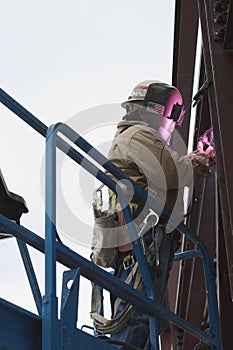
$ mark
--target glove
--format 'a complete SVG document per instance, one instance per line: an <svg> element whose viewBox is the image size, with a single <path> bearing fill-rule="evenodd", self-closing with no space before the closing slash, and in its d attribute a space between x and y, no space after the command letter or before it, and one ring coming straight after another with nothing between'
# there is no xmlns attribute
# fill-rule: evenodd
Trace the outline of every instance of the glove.
<svg viewBox="0 0 233 350"><path fill-rule="evenodd" d="M197 147L197 151L206 155L207 156L208 156L209 161L209 165L211 166L215 164L215 152L214 145L213 132L212 128L207 130L206 130L202 136L199 139Z"/></svg>

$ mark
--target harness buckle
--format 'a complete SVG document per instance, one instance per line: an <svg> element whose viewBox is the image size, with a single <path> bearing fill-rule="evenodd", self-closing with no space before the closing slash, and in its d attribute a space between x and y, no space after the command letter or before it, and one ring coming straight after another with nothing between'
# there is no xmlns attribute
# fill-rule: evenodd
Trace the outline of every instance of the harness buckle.
<svg viewBox="0 0 233 350"><path fill-rule="evenodd" d="M157 213L155 213L150 207L149 210L146 214L139 232L138 235L140 237L142 237L142 235L157 225L159 221L159 217Z"/></svg>
<svg viewBox="0 0 233 350"><path fill-rule="evenodd" d="M135 261L133 255L128 255L124 257L123 260L123 266L125 270L126 270L132 267L135 263Z"/></svg>

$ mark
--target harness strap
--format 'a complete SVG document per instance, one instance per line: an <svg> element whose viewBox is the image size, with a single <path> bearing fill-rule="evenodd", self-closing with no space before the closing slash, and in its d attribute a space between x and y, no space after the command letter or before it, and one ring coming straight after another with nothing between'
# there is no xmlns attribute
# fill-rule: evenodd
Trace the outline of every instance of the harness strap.
<svg viewBox="0 0 233 350"><path fill-rule="evenodd" d="M117 317L110 320L105 319L105 318L98 314L98 315L95 314L91 315L94 320L96 323L95 327L98 332L105 334L114 334L118 332L123 328L128 321L133 307L132 305L128 304L121 313Z"/></svg>
<svg viewBox="0 0 233 350"><path fill-rule="evenodd" d="M130 273L127 277L125 281L126 284L130 285L132 281L135 274L136 274L135 281L133 287L135 289L139 289L141 281L142 281L142 277L140 272L138 268L138 262L136 262L133 267L132 271ZM116 315L118 310L122 299L118 297L115 301L114 306L115 304L114 311L114 318Z"/></svg>
<svg viewBox="0 0 233 350"><path fill-rule="evenodd" d="M99 288L96 284L92 284L92 310L90 316L95 322L95 327L98 332L106 334L112 334L116 333L123 328L129 319L132 311L133 307L132 305L128 304L126 306L120 314L116 316L118 310L121 302L121 298L117 298L115 302L114 317L110 320L106 318L99 313L101 306L101 297L100 293ZM134 286L132 287L138 290L142 290L143 288L142 277L138 267L138 262L136 262L130 274L126 277L125 283L130 284L135 276Z"/></svg>

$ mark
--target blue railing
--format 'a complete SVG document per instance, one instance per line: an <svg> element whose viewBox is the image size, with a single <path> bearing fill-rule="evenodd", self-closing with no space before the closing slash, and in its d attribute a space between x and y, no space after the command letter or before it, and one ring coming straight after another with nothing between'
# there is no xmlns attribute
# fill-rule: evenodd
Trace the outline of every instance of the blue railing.
<svg viewBox="0 0 233 350"><path fill-rule="evenodd" d="M71 269L80 268L73 279L78 286L79 273L89 279L123 299L141 309L143 304L143 312L148 313L150 321L151 345L151 350L159 350L156 316L160 313L166 319L187 331L196 337L211 345L214 350L222 350L221 332L217 303L216 290L212 265L205 245L193 231L181 222L177 228L198 246L198 250L184 252L176 255L175 260L199 257L203 259L209 314L210 336L203 332L156 302L156 297L153 290L151 280L140 244L135 244L136 233L129 208L124 193L120 191L115 182L85 157L64 141L57 133L61 133L67 137L77 146L96 162L120 180L127 179L134 188L134 193L147 203L155 212L161 212L161 206L141 188L127 177L106 158L67 125L59 123L49 128L25 109L2 90L0 90L0 101L28 124L41 134L46 137L46 236L44 240L25 228L14 224L0 215L0 227L28 244L45 253L46 264L45 279L45 294L42 307L42 324L43 350L59 348L60 344L58 334L61 330L58 318L58 308L56 294L56 261L59 261ZM72 251L61 243L56 241L56 170L56 147L58 147L77 163L115 192L117 191L123 208L123 212L130 236L133 242L135 254L140 266L146 289L146 295L141 294L113 276L94 265L87 260ZM60 318L63 327L69 321L68 312L62 312ZM64 311L70 303L66 303L60 308ZM168 216L169 212L163 209L163 214ZM73 293L70 299L74 303ZM75 317L72 324L75 328Z"/></svg>

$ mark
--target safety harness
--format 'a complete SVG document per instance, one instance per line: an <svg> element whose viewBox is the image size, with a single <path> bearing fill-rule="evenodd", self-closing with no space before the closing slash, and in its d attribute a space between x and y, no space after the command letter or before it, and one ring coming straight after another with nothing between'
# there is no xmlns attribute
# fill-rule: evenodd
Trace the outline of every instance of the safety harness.
<svg viewBox="0 0 233 350"><path fill-rule="evenodd" d="M115 301L114 306L114 313L112 319L108 319L101 315L100 311L102 307L102 297L100 291L99 286L92 282L92 299L90 316L94 321L96 331L103 334L114 334L120 331L128 321L133 309L133 305L127 304L123 311L118 314L118 311L122 300L118 297ZM157 226L159 219L158 215L153 210L149 209L145 217L138 233L138 236L141 242L144 254L149 265L153 265L156 259L156 264L159 270L159 248L162 240L163 230ZM122 263L125 270L132 268L124 282L139 291L143 291L144 287L141 273L139 267L138 262L134 260L133 254L130 252L123 257ZM144 233L147 232L152 229L152 242L148 248L144 241ZM120 208L118 203L113 194L109 197L112 199L111 204L112 209ZM134 203L130 203L131 210L137 208L138 204ZM122 212L118 209L120 214Z"/></svg>
<svg viewBox="0 0 233 350"><path fill-rule="evenodd" d="M122 300L120 298L116 298L114 305L114 313L112 319L109 320L100 314L102 307L102 297L98 285L92 283L92 298L90 315L93 320L96 331L103 334L114 334L120 331L128 321L133 309L133 305L127 304L125 308L118 314L118 311ZM161 228L159 230L159 216L150 208L146 213L146 214L142 223L139 229L138 236L141 242L144 254L149 265L153 265L155 261L159 271L159 249L162 239L163 232ZM124 257L122 262L125 270L131 268L131 271L124 282L139 291L143 291L144 287L140 270L137 261L135 262L132 252ZM111 191L109 192L110 204L110 208L118 213L118 218L123 221L123 215L120 204L115 193ZM138 198L133 198L129 205L134 218L136 213L140 212L143 206ZM143 238L144 233L148 232L151 228L155 228L151 245L147 247ZM95 201L93 208L95 217L101 215L101 211L98 209L96 203L99 201ZM102 197L101 193L102 187L97 190L102 202ZM133 135L135 131L134 128L130 128L131 132L129 136ZM122 132L129 128L131 125L120 131ZM152 191L151 195L154 196L156 192ZM125 223L121 222L121 225Z"/></svg>

